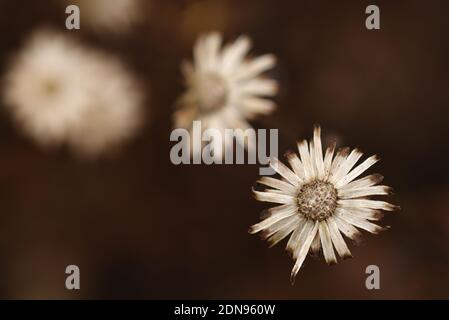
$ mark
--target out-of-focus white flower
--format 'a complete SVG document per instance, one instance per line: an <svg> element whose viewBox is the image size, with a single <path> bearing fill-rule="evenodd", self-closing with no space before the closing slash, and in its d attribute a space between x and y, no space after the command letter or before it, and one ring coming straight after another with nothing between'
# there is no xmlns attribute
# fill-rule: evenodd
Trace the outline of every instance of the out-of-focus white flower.
<svg viewBox="0 0 449 320"><path fill-rule="evenodd" d="M92 157L113 149L135 134L141 123L143 95L139 89L139 85L128 73L125 67L115 58L105 53L92 50L65 36L47 30L38 32L30 38L22 52L18 54L6 76L4 95L6 104L17 123L26 134L43 146L55 146L66 142L75 152Z"/></svg>
<svg viewBox="0 0 449 320"><path fill-rule="evenodd" d="M276 80L264 78L260 75L274 66L276 61L275 56L268 54L252 59L245 58L252 45L248 37L242 36L233 43L222 48L222 36L217 33L210 33L200 37L194 48L194 64L187 62L183 64L183 72L188 89L179 100L179 109L175 114L175 127L191 129L193 121L198 120L202 121L202 130L213 128L219 130L224 134L224 129L240 129L245 130L251 127L246 119L252 119L259 115L271 113L275 107L274 102L266 98L276 94L278 88ZM224 148L229 147L219 141L212 148L215 154L221 157ZM243 135L237 140L249 148L255 147L246 144ZM229 139L221 139L225 141L232 141Z"/></svg>
<svg viewBox="0 0 449 320"><path fill-rule="evenodd" d="M134 24L140 20L142 11L142 0L65 0L66 5L76 5L80 8L81 24L81 29L84 26L100 31L119 33L127 32Z"/></svg>
<svg viewBox="0 0 449 320"><path fill-rule="evenodd" d="M305 140L298 144L300 158L294 153L289 153L287 157L291 170L276 159L271 160L271 166L283 178L280 180L268 177L262 177L258 183L270 187L263 192L253 191L256 199L260 201L277 203L281 206L268 209L263 216L263 221L251 227L249 232L252 234L262 232L262 238L267 240L273 246L291 234L286 248L296 261L291 276L293 282L309 251L316 253L322 248L324 257L328 265L337 263L334 247L340 257L345 258L351 257L351 253L348 248L342 234L355 241L359 241L361 234L357 228L376 234L385 229L372 222L380 220L383 216L381 210L392 211L399 208L384 201L368 199L373 196L390 194L390 187L378 185L384 178L380 175L376 174L356 179L364 172L379 160L376 156L372 156L357 166L353 168L363 154L357 148L350 152L349 148L340 149L334 158L335 144L328 148L323 158L320 128L316 126L313 139L309 144Z"/></svg>

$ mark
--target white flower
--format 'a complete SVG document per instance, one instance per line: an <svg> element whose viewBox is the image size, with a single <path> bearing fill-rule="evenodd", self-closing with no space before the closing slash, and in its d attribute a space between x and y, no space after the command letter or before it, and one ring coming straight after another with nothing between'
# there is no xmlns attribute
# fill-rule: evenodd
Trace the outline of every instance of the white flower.
<svg viewBox="0 0 449 320"><path fill-rule="evenodd" d="M188 89L179 102L180 108L175 115L175 127L191 129L193 121L197 120L202 121L202 130L211 128L219 130L223 133L225 129L240 129L244 130L252 128L246 119L253 119L258 115L271 113L275 109L275 104L266 98L277 94L277 83L273 80L264 78L260 75L275 65L275 56L268 54L252 59L244 59L252 46L248 37L242 36L233 43L222 48L222 36L217 33L210 33L200 37L194 48L194 65L186 62L183 66L183 72ZM217 156L221 156L223 149L230 145L216 144L212 147ZM240 143L245 144L243 135L237 137ZM246 145L249 149L254 146Z"/></svg>
<svg viewBox="0 0 449 320"><path fill-rule="evenodd" d="M127 32L141 17L142 9L142 4L141 0L65 0L66 5L76 5L80 8L81 28L85 25L88 27L98 31L121 33Z"/></svg>
<svg viewBox="0 0 449 320"><path fill-rule="evenodd" d="M122 142L135 134L140 125L142 117L142 105L143 97L136 82L118 60L104 53L91 50L66 37L50 31L41 31L30 38L22 52L18 54L6 77L4 97L7 105L15 120L25 133L43 146L56 146L66 142L77 153L91 157L119 146Z"/></svg>
<svg viewBox="0 0 449 320"><path fill-rule="evenodd" d="M354 168L363 153L356 149L350 152L349 148L340 148L334 158L335 144L328 148L323 158L320 127L315 127L313 140L309 144L305 140L298 144L300 158L294 153L286 154L291 170L276 159L272 159L271 165L282 178L281 180L263 176L258 182L270 188L263 192L253 191L256 199L260 201L276 203L281 205L268 209L262 217L263 221L251 227L249 231L252 235L261 231L262 238L267 240L273 246L291 234L286 249L296 261L291 276L293 282L309 251L316 254L322 247L324 258L329 265L337 262L334 247L340 257L345 258L352 257L342 234L356 242L360 240L361 234L357 228L376 234L385 229L372 222L383 218L381 210L392 211L399 208L386 202L370 199L371 196L386 195L391 191L389 187L377 184L384 180L381 175L375 174L356 179L364 172L379 160L377 156L372 156Z"/></svg>

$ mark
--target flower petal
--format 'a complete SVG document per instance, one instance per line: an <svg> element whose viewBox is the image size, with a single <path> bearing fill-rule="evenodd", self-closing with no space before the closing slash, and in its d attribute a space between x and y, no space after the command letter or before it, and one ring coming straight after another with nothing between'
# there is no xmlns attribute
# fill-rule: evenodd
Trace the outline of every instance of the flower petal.
<svg viewBox="0 0 449 320"><path fill-rule="evenodd" d="M319 126L315 126L314 131L314 154L317 171L317 175L320 180L324 178L325 172L323 156L321 138L321 129Z"/></svg>
<svg viewBox="0 0 449 320"><path fill-rule="evenodd" d="M295 204L296 202L296 198L289 195L278 194L273 192L263 192L257 191L253 189L253 194L256 200L264 202L269 202L281 204Z"/></svg>
<svg viewBox="0 0 449 320"><path fill-rule="evenodd" d="M245 83L241 84L236 88L242 96L250 96L254 95L261 96L274 96L278 91L278 85L276 81L269 79L255 78Z"/></svg>
<svg viewBox="0 0 449 320"><path fill-rule="evenodd" d="M331 181L332 181L333 178L337 173L340 166L344 161L347 157L349 153L350 148L344 147L346 148L341 148L338 150L336 155L332 163L330 171L328 176L328 180Z"/></svg>
<svg viewBox="0 0 449 320"><path fill-rule="evenodd" d="M332 241L339 256L345 259L348 258L352 257L350 250L349 250L345 241L342 236L335 220L333 217L327 218L327 222L329 229Z"/></svg>
<svg viewBox="0 0 449 320"><path fill-rule="evenodd" d="M261 235L260 235L263 240L266 240L271 237L277 233L289 228L290 228L290 226L294 224L295 226L299 222L299 218L298 215L292 215L277 222L273 224L269 227L261 231Z"/></svg>
<svg viewBox="0 0 449 320"><path fill-rule="evenodd" d="M321 248L321 240L319 234L320 233L317 233L311 245L311 246L310 250L313 255L318 254Z"/></svg>
<svg viewBox="0 0 449 320"><path fill-rule="evenodd" d="M287 224L285 224L283 228L271 236L268 240L269 246L270 248L274 246L286 237L296 229L299 227L300 220L299 216L294 216L290 218L291 220L292 221Z"/></svg>
<svg viewBox="0 0 449 320"><path fill-rule="evenodd" d="M376 155L367 159L361 164L354 169L348 174L337 182L335 186L336 186L337 189L349 183L355 179L369 168L380 160Z"/></svg>
<svg viewBox="0 0 449 320"><path fill-rule="evenodd" d="M348 174L349 172L361 157L362 157L363 153L357 149L354 149L349 155L341 164L331 180L332 184L337 182Z"/></svg>
<svg viewBox="0 0 449 320"><path fill-rule="evenodd" d="M297 248L303 245L304 242L309 232L313 229L314 223L310 220L305 219L300 216L302 218L300 226L292 235L288 242L286 247L286 251L290 252L293 258L296 259L295 253L296 254L297 252Z"/></svg>
<svg viewBox="0 0 449 320"><path fill-rule="evenodd" d="M327 148L324 160L324 167L325 171L324 178L326 180L328 180L329 175L331 168L333 157L335 150L336 146L336 142L334 142L331 146Z"/></svg>
<svg viewBox="0 0 449 320"><path fill-rule="evenodd" d="M382 175L378 174L373 174L360 179L354 181L343 186L339 188L339 191L343 191L356 190L360 188L369 187L377 184L383 181L384 177Z"/></svg>
<svg viewBox="0 0 449 320"><path fill-rule="evenodd" d="M265 54L254 59L241 65L241 66L234 76L235 81L239 81L251 78L256 77L262 73L274 67L276 63L276 57L271 54Z"/></svg>
<svg viewBox="0 0 449 320"><path fill-rule="evenodd" d="M352 240L356 242L357 244L361 242L362 238L362 233L358 230L351 224L342 219L337 215L335 217L335 221L340 231L347 237Z"/></svg>
<svg viewBox="0 0 449 320"><path fill-rule="evenodd" d="M263 177L257 182L259 183L279 190L290 195L295 195L297 191L297 188L296 188L290 184L284 181L270 177Z"/></svg>
<svg viewBox="0 0 449 320"><path fill-rule="evenodd" d="M249 232L250 234L254 234L268 228L274 224L284 219L292 216L296 214L297 214L297 210L293 206L283 207L285 206L280 206L272 209L276 209L275 210L270 217L250 227Z"/></svg>
<svg viewBox="0 0 449 320"><path fill-rule="evenodd" d="M304 179L304 168L299 158L296 154L292 152L288 152L286 155L286 157L291 167L296 175L297 176L302 180Z"/></svg>
<svg viewBox="0 0 449 320"><path fill-rule="evenodd" d="M332 243L329 229L327 224L326 221L321 221L319 224L319 232L321 240L321 244L323 249L323 254L326 261L329 265L332 265L337 263L336 257L335 254Z"/></svg>
<svg viewBox="0 0 449 320"><path fill-rule="evenodd" d="M377 200L359 199L348 199L346 200L339 200L338 203L340 207L345 208L362 208L379 209L387 211L394 211L399 209L400 208L396 206L386 202Z"/></svg>
<svg viewBox="0 0 449 320"><path fill-rule="evenodd" d="M219 65L220 61L219 52L222 41L222 36L217 32L213 32L208 34L204 41L205 60L204 62L205 70L211 71L218 70L220 66Z"/></svg>
<svg viewBox="0 0 449 320"><path fill-rule="evenodd" d="M315 176L309 151L308 144L306 140L303 141L299 143L298 142L298 147L301 158L301 162L303 166L304 170L305 182L307 182L311 181L314 177Z"/></svg>
<svg viewBox="0 0 449 320"><path fill-rule="evenodd" d="M246 118L252 119L259 115L264 114L269 114L273 112L276 108L276 104L272 101L267 99L259 98L251 96L242 97L240 101L241 110L243 114Z"/></svg>
<svg viewBox="0 0 449 320"><path fill-rule="evenodd" d="M382 219L384 215L384 213L380 210L365 208L346 208L344 210L354 215L355 216L368 220L374 221L378 221Z"/></svg>
<svg viewBox="0 0 449 320"><path fill-rule="evenodd" d="M299 177L291 170L276 158L272 157L270 159L270 166L278 173L289 182L294 186L296 186L301 183L301 181Z"/></svg>
<svg viewBox="0 0 449 320"><path fill-rule="evenodd" d="M300 246L297 247L295 251L298 251L294 254L297 258L297 259L291 273L291 280L293 284L295 279L295 278L301 267L309 251L311 245L313 241L318 230L318 223L315 223L313 228L311 231L307 232L304 243Z"/></svg>
<svg viewBox="0 0 449 320"><path fill-rule="evenodd" d="M338 192L339 198L344 199L360 198L361 197L377 195L387 195L391 193L391 188L387 186L370 186L372 187L367 187L355 189L343 190L339 190Z"/></svg>
<svg viewBox="0 0 449 320"><path fill-rule="evenodd" d="M349 212L345 210L341 210L338 212L338 216L342 219L354 226L358 228L362 229L374 234L379 234L380 232L385 230L385 228L379 226L364 219L354 215Z"/></svg>
<svg viewBox="0 0 449 320"><path fill-rule="evenodd" d="M242 62L245 56L248 52L251 46L251 40L246 36L240 36L233 44L229 45L223 50L221 68L222 68L222 72L228 74L232 74L235 70Z"/></svg>
<svg viewBox="0 0 449 320"><path fill-rule="evenodd" d="M286 204L282 204L284 205L281 205L263 210L260 216L261 219L266 219L273 216L283 212L286 211L294 210L297 211L296 205Z"/></svg>

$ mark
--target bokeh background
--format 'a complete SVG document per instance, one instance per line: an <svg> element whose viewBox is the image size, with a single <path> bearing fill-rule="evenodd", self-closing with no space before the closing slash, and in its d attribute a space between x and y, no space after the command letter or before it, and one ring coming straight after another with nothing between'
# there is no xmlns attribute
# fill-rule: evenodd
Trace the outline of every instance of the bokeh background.
<svg viewBox="0 0 449 320"><path fill-rule="evenodd" d="M0 297L11 299L178 298L201 299L310 299L381 299L449 299L449 172L446 168L449 137L449 26L447 1L267 1L263 0L229 1L143 1L143 19L125 35L99 33L82 27L80 31L65 31L65 8L60 1L0 0L0 74L6 73L10 60L33 30L46 25L81 39L85 44L116 54L143 83L149 98L145 108L150 111L143 132L117 156L96 161L80 161L65 150L44 151L22 134L2 106L0 116ZM401 212L387 215L383 223L393 228L378 236L366 235L362 246L349 245L355 257L330 268L320 259L308 258L293 287L288 280L293 263L280 245L270 250L265 243L247 233L248 227L258 221L260 211L268 206L252 199L250 189L258 177L258 166L173 166L169 158L174 102L184 89L179 64L191 56L192 45L199 34L210 30L221 30L229 42L241 34L250 34L254 43L253 54L275 53L280 63L272 74L280 83L279 108L275 114L253 123L256 128L280 128L280 153L295 148L295 140L310 137L314 123L321 124L326 139L337 138L339 144L362 148L368 155L379 154L383 160L369 171L385 174L385 183L394 187L395 194L390 201L403 207ZM81 268L81 291L72 292L65 289L65 267L72 263ZM365 7L375 3L381 8L381 31L368 31L365 27ZM372 263L381 268L381 291L368 291L365 287L365 268Z"/></svg>

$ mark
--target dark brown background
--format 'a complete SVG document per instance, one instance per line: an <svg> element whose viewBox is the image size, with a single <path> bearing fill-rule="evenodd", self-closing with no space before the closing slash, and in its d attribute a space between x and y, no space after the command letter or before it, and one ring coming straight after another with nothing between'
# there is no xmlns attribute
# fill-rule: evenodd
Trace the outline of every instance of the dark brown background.
<svg viewBox="0 0 449 320"><path fill-rule="evenodd" d="M449 298L449 198L447 159L448 154L449 58L449 1L235 1L146 1L145 20L124 37L94 33L86 29L70 34L81 38L85 43L119 55L144 82L150 95L146 107L151 113L143 133L129 144L120 156L91 163L79 162L64 150L44 152L19 133L4 110L0 115L0 298L245 298L284 299L323 298ZM183 89L179 68L181 60L190 57L195 38L200 32L215 29L223 31L228 41L243 33L250 35L254 41L253 54L276 53L280 63L273 74L280 82L279 108L274 116L263 118L253 125L260 128L280 128L280 153L294 148L296 139L310 137L313 123L321 123L325 136L338 138L341 144L362 148L369 155L378 153L383 159L372 171L383 173L397 194L390 201L402 206L402 211L388 216L383 223L392 226L391 230L379 236L366 235L365 245L350 246L355 258L329 268L322 260L308 259L293 288L288 281L293 263L280 245L270 250L257 237L246 234L248 227L257 221L260 211L267 206L251 199L250 188L259 176L257 166L173 166L169 160L171 120L174 102ZM60 1L0 0L0 72L4 75L9 59L33 30L42 26L52 26L64 32L65 14ZM65 289L65 266L76 263L81 269L81 291L72 293ZM365 7L374 3L380 5L382 31L365 30ZM381 267L381 291L365 290L365 267L371 263Z"/></svg>

